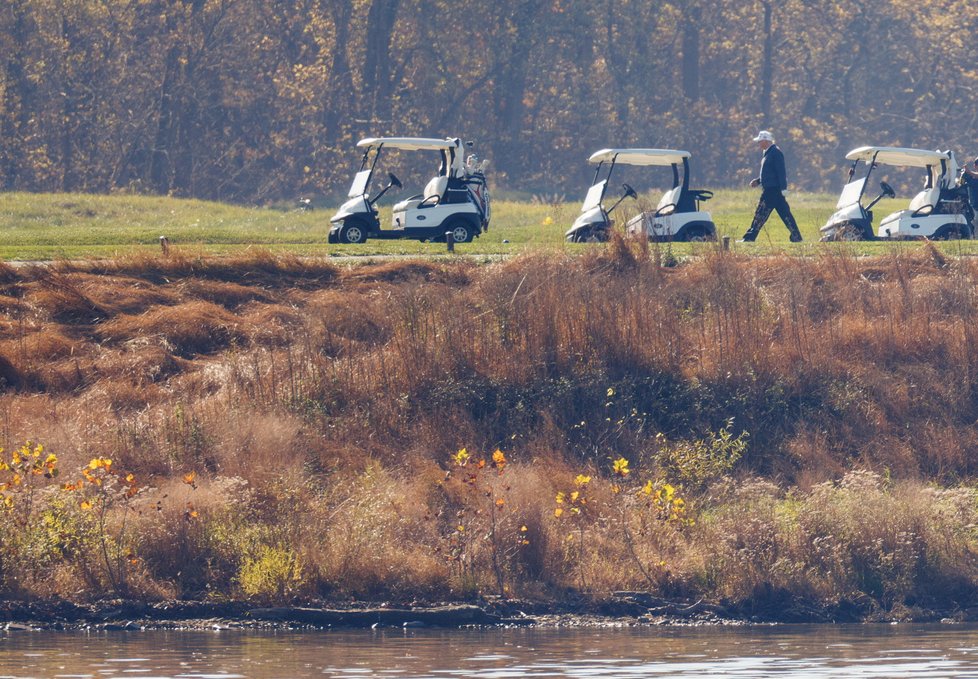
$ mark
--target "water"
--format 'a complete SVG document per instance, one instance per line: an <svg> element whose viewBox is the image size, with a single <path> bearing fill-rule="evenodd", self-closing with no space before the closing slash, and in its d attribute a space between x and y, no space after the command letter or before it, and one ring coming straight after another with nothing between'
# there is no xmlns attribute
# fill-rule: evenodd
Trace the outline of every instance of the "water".
<svg viewBox="0 0 978 679"><path fill-rule="evenodd" d="M100 632L96 633L18 632L0 633L0 677L187 679L345 677L349 678L468 677L503 679L514 677L815 677L978 677L978 627L937 625L795 626L735 628L549 629L458 631L409 630L301 632L195 631Z"/></svg>

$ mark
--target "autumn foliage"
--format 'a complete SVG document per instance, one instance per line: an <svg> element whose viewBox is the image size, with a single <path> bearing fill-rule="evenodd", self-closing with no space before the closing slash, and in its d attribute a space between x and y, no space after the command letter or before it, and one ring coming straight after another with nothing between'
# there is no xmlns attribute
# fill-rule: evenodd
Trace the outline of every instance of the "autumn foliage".
<svg viewBox="0 0 978 679"><path fill-rule="evenodd" d="M973 107L976 18L965 3L895 0L853 4L816 0L609 2L570 0L457 3L444 0L221 0L58 2L51 0L20 0L0 6L0 188L26 191L143 192L253 202L343 196L356 161L354 143L365 136L460 136L477 141L476 153L492 159L492 182L509 190L552 195L580 192L590 174L583 162L593 150L614 146L684 148L693 152L697 179L706 187L743 186L757 169L752 139L758 129L772 129L787 155L792 186L808 190L838 189L845 151L866 144L949 148L973 157L976 134ZM407 186L425 184L421 168L406 160L398 171Z"/></svg>

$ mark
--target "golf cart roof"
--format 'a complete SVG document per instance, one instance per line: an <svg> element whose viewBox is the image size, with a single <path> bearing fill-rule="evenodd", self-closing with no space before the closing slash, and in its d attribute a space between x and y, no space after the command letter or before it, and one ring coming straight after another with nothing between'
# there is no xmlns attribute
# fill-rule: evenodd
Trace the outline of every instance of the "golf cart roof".
<svg viewBox="0 0 978 679"><path fill-rule="evenodd" d="M588 161L592 163L597 163L615 160L616 163L641 166L670 166L674 164L682 163L685 158L689 158L691 154L687 151L667 149L617 148L603 149L592 154Z"/></svg>
<svg viewBox="0 0 978 679"><path fill-rule="evenodd" d="M400 137L387 137L385 138L367 138L360 140L357 144L357 148L362 148L382 145L388 148L392 148L410 151L427 150L443 150L457 147L455 140L445 139Z"/></svg>
<svg viewBox="0 0 978 679"><path fill-rule="evenodd" d="M894 147L884 147L866 146L854 149L846 155L847 159L852 160L871 161L875 154L877 163L891 165L917 167L925 167L937 164L942 160L946 160L950 158L949 152L933 151L921 149Z"/></svg>

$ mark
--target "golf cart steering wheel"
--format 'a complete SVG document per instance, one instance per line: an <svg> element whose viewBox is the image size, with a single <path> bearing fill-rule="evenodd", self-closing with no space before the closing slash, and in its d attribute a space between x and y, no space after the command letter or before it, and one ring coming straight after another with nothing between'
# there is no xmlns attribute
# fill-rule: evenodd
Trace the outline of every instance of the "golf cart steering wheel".
<svg viewBox="0 0 978 679"><path fill-rule="evenodd" d="M624 182L622 186L623 190L623 197L630 197L637 200L637 193L631 186Z"/></svg>
<svg viewBox="0 0 978 679"><path fill-rule="evenodd" d="M389 172L389 181L390 185L398 189L402 189L402 184L398 178L394 174Z"/></svg>
<svg viewBox="0 0 978 679"><path fill-rule="evenodd" d="M893 188L889 184L884 181L880 181L880 187L882 192L884 196L891 198L895 198L895 192Z"/></svg>

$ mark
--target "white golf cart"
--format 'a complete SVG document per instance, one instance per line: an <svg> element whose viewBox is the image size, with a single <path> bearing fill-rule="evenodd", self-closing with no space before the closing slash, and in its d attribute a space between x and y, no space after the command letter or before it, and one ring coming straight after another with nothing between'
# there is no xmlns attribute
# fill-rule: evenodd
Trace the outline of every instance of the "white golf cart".
<svg viewBox="0 0 978 679"><path fill-rule="evenodd" d="M934 240L972 238L974 215L965 193L955 185L958 169L953 152L894 147L867 147L854 148L845 157L853 162L848 172L848 181L841 193L835 212L821 229L821 241L930 238ZM895 197L895 190L884 181L880 182L880 194L863 207L862 203L870 175L881 165L922 168L925 172L925 186L911 201L908 208L888 215L881 220L878 231L874 234L872 207L884 197ZM868 168L863 176L855 180L860 162Z"/></svg>
<svg viewBox="0 0 978 679"><path fill-rule="evenodd" d="M425 241L445 240L449 232L455 242L470 242L488 228L490 219L490 201L484 173L485 160L478 167L472 154L463 162L463 147L460 139L452 138L442 140L427 138L389 137L363 139L356 145L364 150L359 170L356 174L346 201L332 218L328 243L364 243L368 238L385 239L415 239ZM392 229L381 229L376 202L392 187L401 188L401 183L394 174L388 172L389 182L373 199L369 197L370 181L384 149L396 149L404 151L437 151L441 158L438 173L427 184L423 192L393 205Z"/></svg>
<svg viewBox="0 0 978 679"><path fill-rule="evenodd" d="M651 166L671 167L673 175L672 188L664 193L654 211L640 213L626 223L626 232L633 235L646 234L650 240L704 241L716 239L716 228L709 213L699 209L699 203L710 199L713 195L712 191L689 189L689 151L662 149L616 148L599 150L590 156L589 162L597 164L593 182L585 198L580 215L565 235L570 242L607 241L613 221L610 216L614 209L627 197L636 198L638 194L627 184L623 184L623 195L607 210L602 205L610 178L616 165Z"/></svg>

